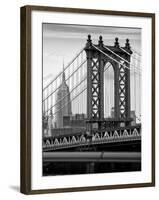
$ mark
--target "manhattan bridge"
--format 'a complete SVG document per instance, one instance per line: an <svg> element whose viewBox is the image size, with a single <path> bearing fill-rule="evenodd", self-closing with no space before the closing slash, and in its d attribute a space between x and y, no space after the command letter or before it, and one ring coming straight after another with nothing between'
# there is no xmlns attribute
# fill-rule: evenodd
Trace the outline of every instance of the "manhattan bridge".
<svg viewBox="0 0 159 200"><path fill-rule="evenodd" d="M68 173L86 173L141 170L141 96L140 92L141 88L141 54L130 47L129 39L126 39L125 46L121 47L117 38L112 46L105 45L102 36L99 37L98 44L94 44L89 34L87 41L83 49L79 51L67 66L63 66L63 70L47 85L43 89L43 139L42 143L43 149L43 164L49 172L49 166L51 162L54 169L59 168L65 171L61 166L61 162ZM60 163L58 167L52 163ZM58 170L54 174L61 174Z"/></svg>

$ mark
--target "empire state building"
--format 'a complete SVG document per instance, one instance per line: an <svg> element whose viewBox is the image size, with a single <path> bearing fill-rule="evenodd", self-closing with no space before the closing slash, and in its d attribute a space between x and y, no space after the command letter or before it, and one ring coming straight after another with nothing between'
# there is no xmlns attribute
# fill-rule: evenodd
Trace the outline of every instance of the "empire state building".
<svg viewBox="0 0 159 200"><path fill-rule="evenodd" d="M70 94L68 85L66 83L65 74L63 70L62 78L62 82L56 95L56 99L55 114L56 112L55 118L56 128L62 128L63 126L63 118L64 116L68 116L72 115L71 107Z"/></svg>

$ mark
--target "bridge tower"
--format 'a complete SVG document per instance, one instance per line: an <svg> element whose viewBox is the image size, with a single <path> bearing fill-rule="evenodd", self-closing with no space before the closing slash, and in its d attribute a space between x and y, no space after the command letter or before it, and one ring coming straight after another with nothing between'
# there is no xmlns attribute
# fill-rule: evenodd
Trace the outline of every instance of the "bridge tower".
<svg viewBox="0 0 159 200"><path fill-rule="evenodd" d="M105 46L102 39L102 36L99 37L98 45L93 45L90 34L88 35L87 44L86 42L85 50L87 58L87 130L91 131L93 127L97 127L100 131L106 124L106 119L104 119L104 68L108 61L112 65L114 73L114 117L112 120L114 126L120 126L121 122L126 126L131 122L130 113L131 104L130 103L130 69L129 71L130 65L130 60L132 52L130 47L129 40L127 39L124 47L120 48L118 38L115 38L114 46ZM123 62L124 58L127 62Z"/></svg>

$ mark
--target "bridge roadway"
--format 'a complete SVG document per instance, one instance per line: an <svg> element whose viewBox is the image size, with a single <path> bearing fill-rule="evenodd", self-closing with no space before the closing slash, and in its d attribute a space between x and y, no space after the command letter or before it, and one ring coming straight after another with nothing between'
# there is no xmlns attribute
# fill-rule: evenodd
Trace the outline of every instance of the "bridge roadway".
<svg viewBox="0 0 159 200"><path fill-rule="evenodd" d="M86 131L79 132L79 131L76 133L66 134L58 136L46 137L43 138L43 151L45 152L59 150L71 149L74 148L91 146L100 145L106 144L112 145L116 143L120 143L121 145L127 143L137 142L141 142L141 124L136 124L138 125L128 127L108 128L100 132L99 131L94 129L90 135L87 134Z"/></svg>

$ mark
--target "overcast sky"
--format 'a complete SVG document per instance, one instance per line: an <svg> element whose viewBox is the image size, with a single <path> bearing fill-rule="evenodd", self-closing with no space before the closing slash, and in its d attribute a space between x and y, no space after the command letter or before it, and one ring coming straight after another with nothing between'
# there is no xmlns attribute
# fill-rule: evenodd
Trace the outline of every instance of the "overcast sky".
<svg viewBox="0 0 159 200"><path fill-rule="evenodd" d="M110 27L92 26L67 25L58 24L43 24L43 81L44 85L51 81L58 73L62 71L63 65L63 60L65 66L70 62L81 49L86 45L87 39L88 34L91 34L92 42L97 45L99 38L101 34L103 36L103 40L105 45L114 45L115 38L118 37L119 41L121 47L124 46L127 38L130 40L130 44L132 48L141 53L141 29L135 28ZM134 109L134 99L132 102L132 109ZM132 82L130 87L134 87L134 83ZM140 95L140 91L137 91L137 95Z"/></svg>
<svg viewBox="0 0 159 200"><path fill-rule="evenodd" d="M128 28L110 27L100 27L69 25L47 24L43 24L43 76L46 80L47 77L56 76L57 73L62 70L63 60L66 66L72 58L85 46L88 34L91 34L92 40L94 44L98 43L98 39L101 34L103 36L103 40L105 45L114 45L114 41L115 37L118 37L121 46L124 46L126 38L130 38L130 43L133 48L140 52L141 50L141 29Z"/></svg>

